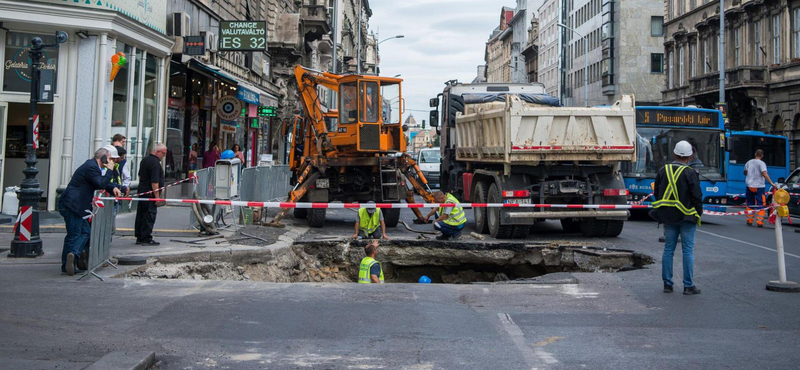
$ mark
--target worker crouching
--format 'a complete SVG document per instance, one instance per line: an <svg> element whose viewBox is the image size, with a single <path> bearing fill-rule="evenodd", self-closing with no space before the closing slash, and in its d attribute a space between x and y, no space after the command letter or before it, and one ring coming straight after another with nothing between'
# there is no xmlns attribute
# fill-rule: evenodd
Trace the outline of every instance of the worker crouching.
<svg viewBox="0 0 800 370"><path fill-rule="evenodd" d="M457 198L451 194L446 194L441 191L437 191L434 195L434 202L441 203L453 204L453 207L440 207L431 211L425 218L425 222L435 215L437 218L433 221L434 230L441 232L441 235L436 238L438 240L446 240L452 238L459 238L466 222L466 215Z"/></svg>
<svg viewBox="0 0 800 370"><path fill-rule="evenodd" d="M385 240L389 240L386 234L386 225L382 211L376 207L375 202L370 201L367 208L360 208L356 217L355 226L355 231L351 238L356 239L364 238L368 239L378 239L379 237ZM378 235L378 228L380 228L380 236Z"/></svg>

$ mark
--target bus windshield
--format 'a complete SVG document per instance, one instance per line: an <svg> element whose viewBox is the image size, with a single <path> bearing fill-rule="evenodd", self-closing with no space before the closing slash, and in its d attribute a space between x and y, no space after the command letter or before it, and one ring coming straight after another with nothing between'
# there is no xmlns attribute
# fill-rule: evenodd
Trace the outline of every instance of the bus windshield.
<svg viewBox="0 0 800 370"><path fill-rule="evenodd" d="M654 178L660 168L666 164L672 163L674 159L673 149L676 143L682 140L686 140L692 145L694 154L689 165L699 172L701 179L719 181L724 180L720 170L720 159L722 154L719 131L705 130L696 130L661 128L649 128L637 127L637 157L636 162L623 162L622 169L625 177L648 178Z"/></svg>

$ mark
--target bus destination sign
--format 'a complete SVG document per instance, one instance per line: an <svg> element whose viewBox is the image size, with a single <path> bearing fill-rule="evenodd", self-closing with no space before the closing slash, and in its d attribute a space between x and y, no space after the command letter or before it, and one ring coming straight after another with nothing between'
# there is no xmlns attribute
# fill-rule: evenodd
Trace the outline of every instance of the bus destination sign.
<svg viewBox="0 0 800 370"><path fill-rule="evenodd" d="M678 126L711 127L719 127L719 111L712 112L696 111L673 110L661 109L642 109L636 108L636 125L655 125Z"/></svg>

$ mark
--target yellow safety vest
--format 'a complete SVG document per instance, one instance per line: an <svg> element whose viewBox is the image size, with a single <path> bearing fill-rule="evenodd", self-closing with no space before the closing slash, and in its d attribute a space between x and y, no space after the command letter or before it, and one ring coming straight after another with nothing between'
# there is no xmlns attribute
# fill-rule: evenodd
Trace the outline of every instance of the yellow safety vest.
<svg viewBox="0 0 800 370"><path fill-rule="evenodd" d="M380 224L380 216L379 212L382 212L376 208L371 217L365 208L360 208L358 212L359 216L359 229L364 232L368 235L373 233L377 229Z"/></svg>
<svg viewBox="0 0 800 370"><path fill-rule="evenodd" d="M370 275L370 269L374 264L378 264L380 268L380 274L379 278L381 283L384 283L384 276L383 272L382 267L379 262L374 259L370 257L364 257L361 261L359 271L358 279L358 283L372 283Z"/></svg>
<svg viewBox="0 0 800 370"><path fill-rule="evenodd" d="M687 166L678 166L677 171L672 164L670 164L665 166L665 172L668 181L668 185L663 194L662 198L652 203L653 208L670 207L676 208L684 214L688 216L693 216L697 217L698 226L700 223L700 217L694 207L688 208L680 202L677 190L677 180L686 168L691 168Z"/></svg>
<svg viewBox="0 0 800 370"><path fill-rule="evenodd" d="M121 174L119 162L114 165L115 174L116 172L117 176L115 176L112 178L111 183L117 184L120 185L121 183Z"/></svg>
<svg viewBox="0 0 800 370"><path fill-rule="evenodd" d="M453 209L448 218L444 220L445 223L452 226L458 226L462 225L466 223L466 217L462 207L459 206L460 202L453 195L448 193L445 203L451 203L455 205ZM443 207L440 207L438 211L440 218L443 214Z"/></svg>

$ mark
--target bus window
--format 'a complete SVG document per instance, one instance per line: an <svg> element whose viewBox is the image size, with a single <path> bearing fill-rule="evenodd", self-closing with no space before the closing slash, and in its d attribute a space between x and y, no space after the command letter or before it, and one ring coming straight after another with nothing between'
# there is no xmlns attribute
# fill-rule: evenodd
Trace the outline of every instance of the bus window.
<svg viewBox="0 0 800 370"><path fill-rule="evenodd" d="M781 138L739 135L733 135L729 138L733 148L729 156L729 162L733 164L744 164L751 159L753 159L756 150L761 149L765 152L763 160L767 166L780 167L786 167L786 140Z"/></svg>

